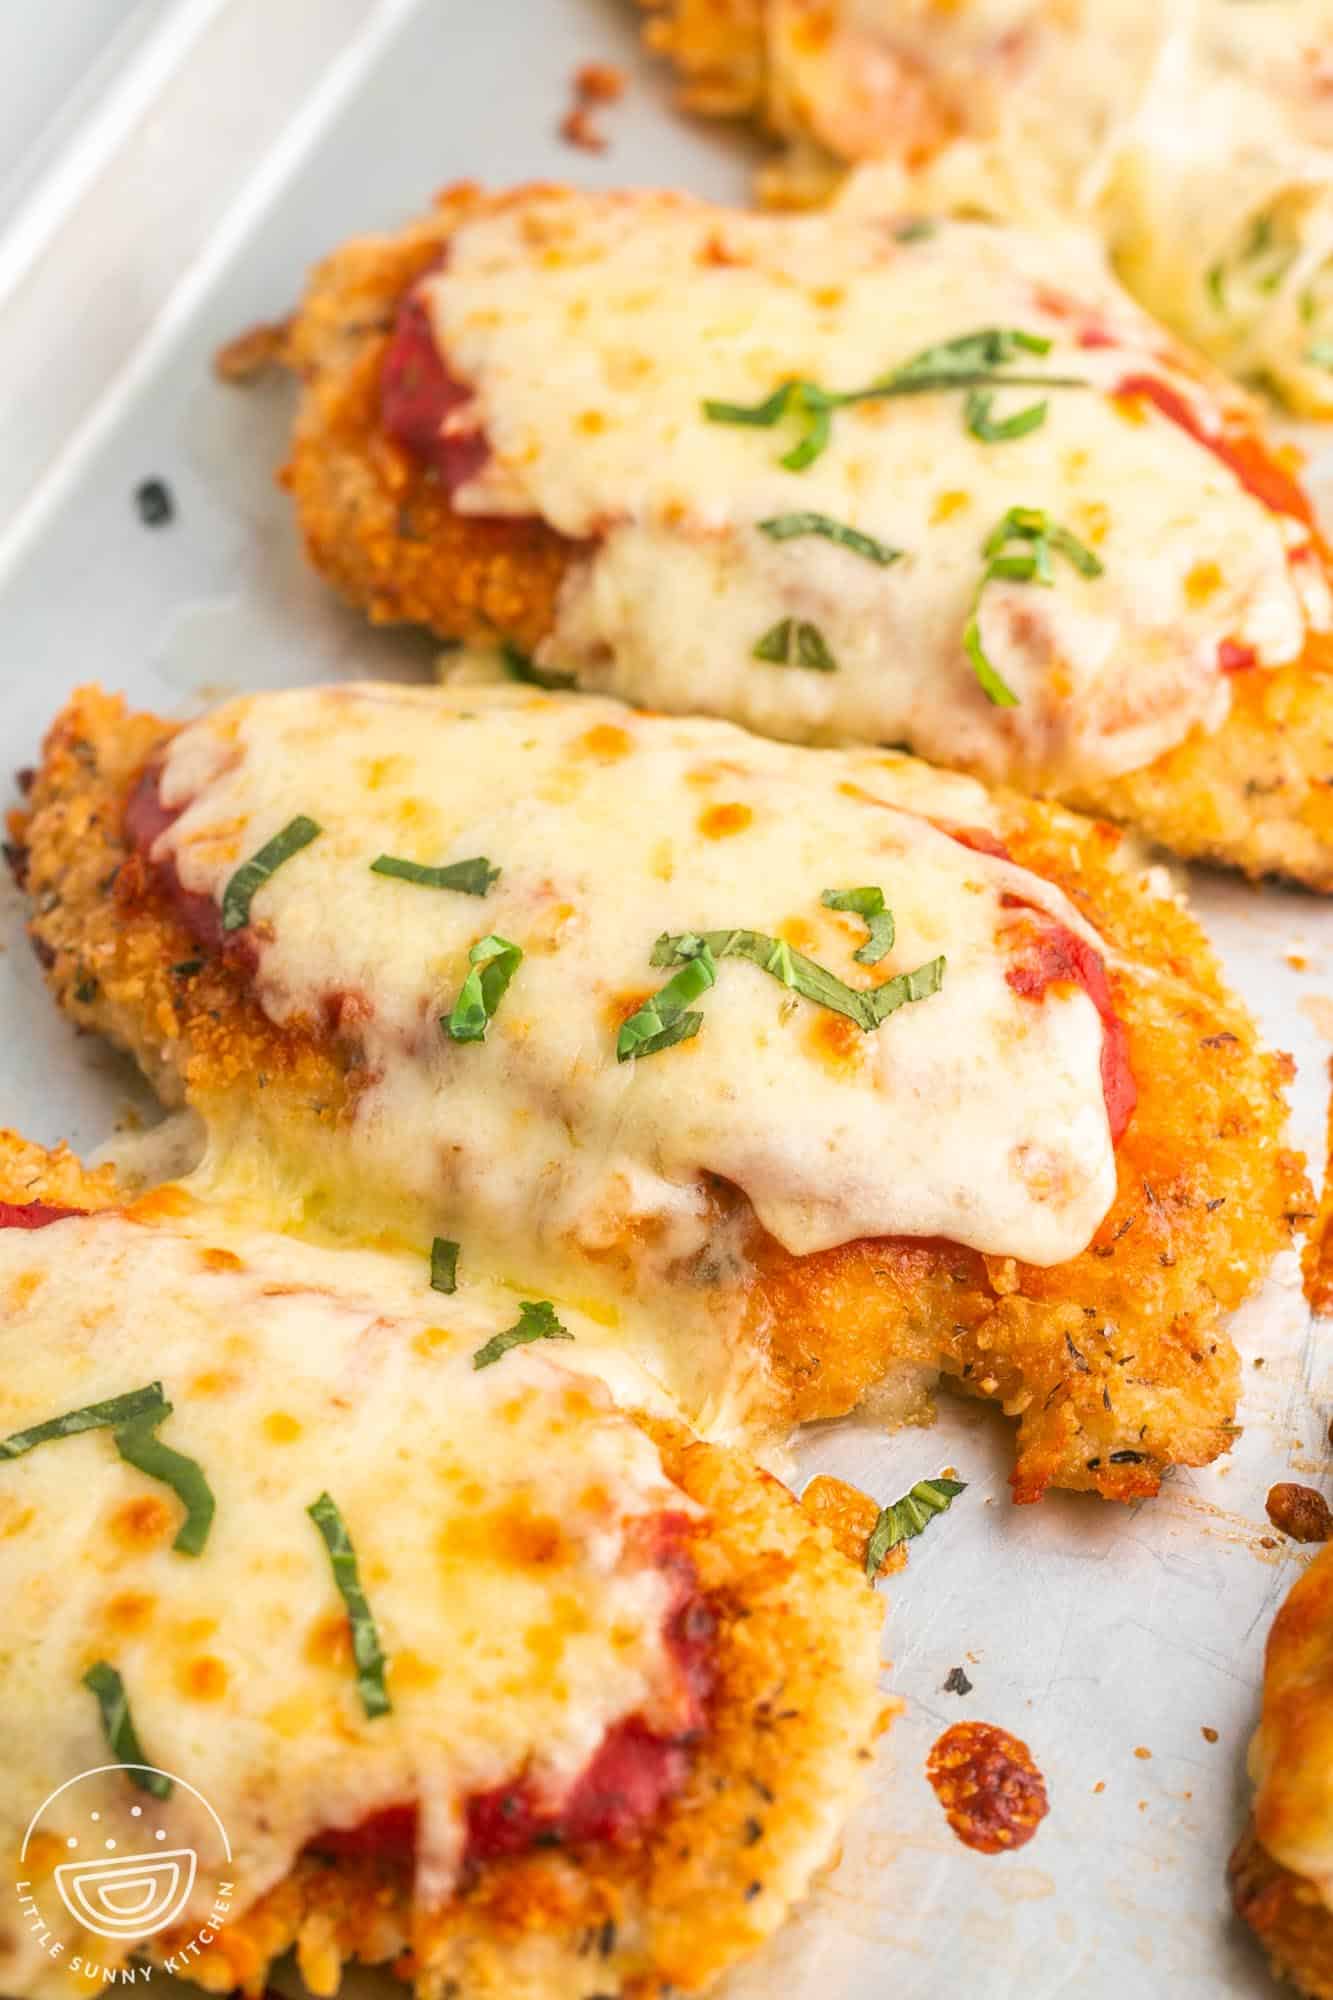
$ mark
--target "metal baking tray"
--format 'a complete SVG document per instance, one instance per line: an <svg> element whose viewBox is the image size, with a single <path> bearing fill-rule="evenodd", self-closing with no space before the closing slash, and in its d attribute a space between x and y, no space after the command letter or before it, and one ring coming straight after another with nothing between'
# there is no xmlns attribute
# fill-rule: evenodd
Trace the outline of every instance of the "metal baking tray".
<svg viewBox="0 0 1333 2000"><path fill-rule="evenodd" d="M210 376L210 354L230 334L291 304L308 263L345 236L403 219L452 178L679 185L716 198L744 200L754 154L739 134L689 125L671 112L669 82L639 55L628 0L338 0L229 0L171 77L174 104L130 130L105 182L62 220L59 269L36 265L28 297L75 314L83 403L70 434L58 436L59 381L32 380L33 409L49 421L33 487L0 540L0 764L29 764L55 707L78 682L93 678L174 715L239 690L346 676L428 674L431 648L410 636L372 633L307 572L274 477L291 402L284 384L227 390ZM1245 1359L1242 1434L1229 1458L1205 1472L1177 1472L1158 1500L1126 1509L1070 1495L1019 1511L1009 1504L1010 1427L1000 1415L942 1395L937 1426L886 1433L860 1421L819 1427L797 1443L797 1478L835 1471L886 1499L951 1464L970 1485L946 1521L912 1548L909 1569L886 1585L885 1685L906 1700L836 1866L768 1952L726 1983L727 2000L782 1994L832 2000L934 2000L947 1989L992 2000L1276 1993L1228 1909L1223 1867L1248 1799L1244 1767L1268 1622L1303 1559L1267 1527L1263 1495L1276 1478L1326 1479L1330 1378L1290 1257L1234 1328ZM1196 870L1192 898L1271 1042L1296 1056L1293 1134L1322 1172L1327 1057L1333 1052L1333 907L1274 887L1256 891ZM120 1127L154 1115L125 1066L55 1018L23 936L21 903L3 890L0 972L2 1119L35 1138L93 1150ZM1020 1853L982 1858L957 1844L924 1777L925 1752L942 1727L968 1717L1000 1723L1028 1741L1048 1783L1052 1812ZM321 55L241 159L229 123L266 51L299 48L304 21ZM632 87L601 119L610 143L602 155L573 150L557 137L575 67L590 58L624 65ZM176 140L201 222L165 282L147 240L172 225L163 130ZM98 366L102 299L154 282L139 328ZM148 476L167 480L177 508L170 524L150 530L132 500ZM98 218L117 190L143 206L109 251ZM398 1991L386 1977L354 1974L344 1990L360 1996ZM955 1665L974 1683L963 1698L942 1690Z"/></svg>

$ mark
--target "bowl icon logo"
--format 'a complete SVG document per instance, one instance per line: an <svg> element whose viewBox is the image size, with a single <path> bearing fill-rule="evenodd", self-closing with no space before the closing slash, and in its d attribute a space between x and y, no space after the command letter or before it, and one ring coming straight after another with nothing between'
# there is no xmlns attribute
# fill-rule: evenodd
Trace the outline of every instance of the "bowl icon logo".
<svg viewBox="0 0 1333 2000"><path fill-rule="evenodd" d="M211 1943L230 1906L231 1848L223 1825L203 1795L181 1778L150 1766L117 1764L98 1767L66 1782L47 1798L29 1823L20 1854L22 1879L16 1885L25 1915L40 1922L62 1950L84 1933L118 1944L117 1961L191 1915L199 1925L197 1939L179 1947L188 1956ZM64 1907L59 1913L52 1898L43 1910L43 1882ZM31 1875L30 1849L37 1864Z"/></svg>
<svg viewBox="0 0 1333 2000"><path fill-rule="evenodd" d="M69 1913L86 1928L108 1939L145 1939L168 1927L181 1915L193 1890L198 1864L195 1850L189 1848L64 1863L54 1870L57 1890Z"/></svg>

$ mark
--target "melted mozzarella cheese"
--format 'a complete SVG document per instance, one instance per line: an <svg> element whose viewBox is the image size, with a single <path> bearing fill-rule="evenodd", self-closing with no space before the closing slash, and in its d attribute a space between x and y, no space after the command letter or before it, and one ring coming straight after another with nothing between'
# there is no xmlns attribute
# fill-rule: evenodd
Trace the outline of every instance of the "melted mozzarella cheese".
<svg viewBox="0 0 1333 2000"><path fill-rule="evenodd" d="M473 1352L518 1316L515 1295L464 1288L446 1298L428 1290L425 1260L320 1248L250 1229L167 1191L144 1204L146 1226L115 1210L37 1230L0 1229L0 1437L160 1379L173 1408L160 1437L201 1465L218 1503L209 1541L198 1559L171 1550L182 1515L170 1492L121 1459L106 1429L45 1444L0 1467L4 1628L0 1640L0 1709L7 1722L0 1848L6 1882L27 1878L64 1957L9 1918L0 1928L0 1989L36 2000L89 1990L67 1970L76 1951L114 1964L115 1942L79 1935L48 1875L78 1841L78 1859L143 1850L158 1827L168 1852L217 1850L199 1793L230 1839L234 1914L282 1879L312 1836L419 1800L417 1899L430 1904L448 1895L460 1855L466 1799L524 1775L556 1806L614 1724L635 1713L666 1734L681 1726L679 1683L662 1636L674 1584L636 1542L636 1525L694 1505L667 1480L650 1439L616 1409L597 1376L596 1328L565 1312L573 1342L518 1348L477 1372ZM27 1823L56 1788L109 1762L96 1702L80 1678L100 1658L120 1671L145 1757L185 1782L162 1803L134 1790L115 1769L42 1816L40 1846L19 1863ZM342 1511L386 1658L391 1714L365 1717L327 1551L305 1509L326 1489ZM217 1871L202 1868L179 1930L187 1935L213 1904ZM620 1361L616 1379L637 1405L658 1403L654 1388Z"/></svg>
<svg viewBox="0 0 1333 2000"><path fill-rule="evenodd" d="M1166 378L1211 430L1221 421L1212 394L1173 368L1160 335L1113 285L1082 238L1045 239L960 222L906 243L878 218L752 218L665 197L528 197L459 230L426 294L442 356L475 397L450 425L480 427L492 454L454 499L464 512L535 514L591 548L575 560L543 658L590 684L673 710L708 708L788 739L902 742L940 762L1049 787L1147 764L1196 726L1217 727L1230 704L1218 646L1231 639L1269 667L1296 658L1304 645L1308 608L1289 555L1307 531L1268 513L1214 455L1156 410L1113 393L1128 376ZM707 420L705 399L753 406L790 377L841 390L863 387L931 347L991 326L1049 338L1052 351L1014 364L1022 374L1073 376L1089 386L1048 390L1046 421L1024 437L986 444L968 432L961 388L837 408L829 448L803 472L778 463L799 432ZM1091 578L1057 553L1050 588L1000 575L983 584L987 541L1013 507L1041 509L1095 553L1102 572ZM902 552L887 568L815 534L773 540L760 523L812 511ZM784 618L814 624L837 665L826 672L756 658L755 645ZM996 707L983 692L963 644L974 608L987 654L1018 702ZM1001 419L1041 398L1040 388L999 390L993 415Z"/></svg>
<svg viewBox="0 0 1333 2000"><path fill-rule="evenodd" d="M907 161L916 172L913 203L1024 221L1047 209L1088 216L1103 231L1126 283L1152 310L1235 374L1266 377L1296 409L1316 416L1333 412L1333 372L1317 358L1333 329L1333 9L1330 0L1035 0L967 0L944 11L928 0L774 0L766 11L770 119L778 130L848 161ZM1248 248L1272 236L1273 255ZM874 176L882 194L896 178Z"/></svg>
<svg viewBox="0 0 1333 2000"><path fill-rule="evenodd" d="M234 868L296 814L313 808L325 831L275 873L256 899L254 993L274 1020L322 1019L327 995L341 995L355 1022L364 1082L353 1119L311 1164L336 1210L350 1174L359 1202L399 1216L405 1202L512 1268L554 1257L629 1270L650 1287L671 1276L699 1301L736 1261L708 1176L740 1189L767 1230L797 1255L876 1235L938 1236L1047 1265L1083 1249L1113 1196L1115 1169L1100 1075L1102 1022L1082 989L1053 987L1040 1004L1018 996L1006 978L1034 918L1004 899L1015 896L1091 937L1059 892L1013 864L969 851L919 814L984 827L991 814L981 789L893 756L795 750L710 722L649 717L606 702L505 690L412 691L369 686L281 693L235 702L172 739L160 782L165 805L183 809L152 850L191 891L219 900ZM649 961L659 935L739 926L782 937L857 987L947 956L943 988L865 1033L746 961L723 959L695 1039L637 1061L616 1061L619 1023L670 976ZM441 1030L476 941L496 932L526 954L481 1043L454 1043ZM387 879L369 868L382 851L427 863L484 854L502 873L484 901ZM864 923L821 906L824 890L879 884L896 916L896 944L873 971L854 962Z"/></svg>

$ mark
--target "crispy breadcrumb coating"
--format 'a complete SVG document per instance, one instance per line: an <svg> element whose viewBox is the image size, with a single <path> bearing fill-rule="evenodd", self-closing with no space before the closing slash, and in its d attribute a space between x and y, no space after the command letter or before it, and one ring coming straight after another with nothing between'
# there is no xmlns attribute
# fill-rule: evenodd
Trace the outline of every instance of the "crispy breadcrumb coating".
<svg viewBox="0 0 1333 2000"><path fill-rule="evenodd" d="M1261 1050L1250 1018L1224 988L1203 933L1177 902L1152 892L1125 859L1119 834L1055 808L1000 796L1001 827L1015 859L1060 885L1112 948L1111 983L1141 1095L1118 1154L1117 1198L1086 1252L1048 1270L934 1241L862 1239L813 1256L794 1257L760 1228L737 1191L718 1190L748 1256L747 1334L766 1359L786 1422L842 1415L884 1377L924 1389L940 1373L1019 1420L1015 1497L1035 1501L1050 1484L1126 1500L1153 1493L1168 1465L1209 1463L1232 1444L1239 1364L1220 1317L1247 1296L1311 1212L1301 1158L1281 1145L1290 1060ZM254 1003L241 972L201 955L122 834L123 805L138 772L174 728L92 688L77 694L51 728L29 802L12 827L27 869L34 944L61 1009L133 1054L166 1102L191 1101L222 1123L239 1102L243 1114L299 1128L308 1148L350 1115L359 1086L355 1052L322 1029L274 1026Z"/></svg>
<svg viewBox="0 0 1333 2000"><path fill-rule="evenodd" d="M1333 1311L1333 1091L1329 1103L1325 1170L1317 1218L1301 1254L1305 1295L1312 1311L1323 1316ZM1333 1060L1329 1065L1329 1080L1333 1083Z"/></svg>
<svg viewBox="0 0 1333 2000"><path fill-rule="evenodd" d="M695 1993L775 1931L829 1855L871 1760L874 1740L894 1710L876 1688L881 1606L857 1570L781 1484L733 1452L700 1443L679 1426L639 1416L659 1450L667 1477L708 1512L710 1529L691 1544L701 1590L717 1618L715 1694L686 1789L643 1836L625 1845L592 1844L577 1852L545 1848L481 1864L444 1911L414 1915L410 1865L400 1860L304 1855L287 1877L252 1908L232 1915L213 1946L191 1962L189 1977L208 1990L259 1999L272 1961L292 1948L309 1992L332 1996L348 1961L390 1964L427 2000L458 1993L515 2000L578 2000L621 1991L649 2000L670 1990ZM65 1150L48 1156L10 1133L0 1133L0 1199L104 1207L118 1199L107 1169L87 1175ZM152 1943L159 1962L173 1951L169 1932ZM129 1211L151 1221L152 1196Z"/></svg>
<svg viewBox="0 0 1333 2000"><path fill-rule="evenodd" d="M315 269L302 307L290 323L284 352L305 385L283 480L292 493L311 563L375 622L424 624L444 638L491 644L501 637L532 653L554 626L557 594L570 562L583 545L565 539L541 521L487 519L456 514L431 470L387 436L380 418L380 371L400 298L440 255L451 231L470 216L532 192L488 197L467 185L444 192L432 213L391 236L353 240ZM1333 634L1311 633L1303 657L1285 667L1233 675L1231 710L1212 734L1199 729L1144 769L1069 792L1062 802L1129 826L1187 858L1219 862L1256 877L1279 876L1333 892ZM708 710L707 689L699 689L696 706Z"/></svg>
<svg viewBox="0 0 1333 2000"><path fill-rule="evenodd" d="M1311 2000L1333 2000L1333 1919L1314 1885L1279 1865L1260 1844L1251 1821L1230 1858L1228 1874L1235 1911L1254 1932L1267 1953L1275 1974L1288 1980Z"/></svg>

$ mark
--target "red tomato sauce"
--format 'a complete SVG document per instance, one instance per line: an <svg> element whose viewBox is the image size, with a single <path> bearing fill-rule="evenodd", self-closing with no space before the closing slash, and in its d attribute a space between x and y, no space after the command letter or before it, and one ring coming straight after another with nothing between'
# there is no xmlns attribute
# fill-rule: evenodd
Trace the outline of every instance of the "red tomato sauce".
<svg viewBox="0 0 1333 2000"><path fill-rule="evenodd" d="M490 454L485 436L477 429L446 436L444 426L451 414L469 402L473 391L450 374L441 357L425 305L415 290L403 299L380 371L380 417L388 435L436 472L446 492L451 493L476 475Z"/></svg>
<svg viewBox="0 0 1333 2000"><path fill-rule="evenodd" d="M80 1209L37 1202L18 1204L0 1201L0 1229L11 1228L29 1231L44 1228L65 1218L82 1215L87 1212Z"/></svg>
<svg viewBox="0 0 1333 2000"><path fill-rule="evenodd" d="M542 1802L526 1775L471 1798L466 1803L465 1864L475 1865L546 1845L577 1846L593 1842L623 1842L652 1825L688 1778L693 1748L706 1727L708 1701L713 1689L716 1618L698 1590L696 1570L682 1543L690 1525L683 1515L663 1515L651 1527L656 1543L651 1560L675 1579L676 1600L664 1627L664 1643L676 1671L686 1713L684 1725L670 1735L656 1734L640 1716L632 1716L608 1729L596 1753L557 1806ZM324 1831L309 1844L320 1851L344 1857L371 1857L409 1862L416 1844L417 1807L405 1802L380 1812L355 1827Z"/></svg>
<svg viewBox="0 0 1333 2000"><path fill-rule="evenodd" d="M959 1841L978 1852L988 1854L1012 1850L1029 1842L1050 1809L1044 1781L1027 1745L997 1726L982 1722L965 1722L950 1727L933 1743L925 1772Z"/></svg>
<svg viewBox="0 0 1333 2000"><path fill-rule="evenodd" d="M1043 925L1023 945L1021 955L1005 974L1009 987L1024 998L1039 1002L1051 986L1068 985L1080 987L1092 1001L1103 1023L1101 1078L1113 1146L1120 1142L1137 1102L1137 1085L1129 1057L1127 1029L1115 1009L1102 956L1076 934L1016 896L1006 895L1003 900L1008 907L1033 909ZM1005 844L986 828L937 825L968 849L1008 861L1014 860Z"/></svg>
<svg viewBox="0 0 1333 2000"><path fill-rule="evenodd" d="M143 772L131 792L125 808L123 826L126 843L146 862L155 882L196 943L209 952L229 955L253 969L256 962L254 947L245 932L224 934L219 910L210 896L186 890L172 862L152 862L151 850L158 837L179 817L183 807L171 809L163 805L159 792L160 770L151 763Z"/></svg>
<svg viewBox="0 0 1333 2000"><path fill-rule="evenodd" d="M1070 929L1043 917L1042 926L1025 941L1020 955L1006 973L1007 984L1022 997L1039 1002L1050 987L1063 985L1080 987L1092 1001L1102 1021L1101 1079L1113 1145L1120 1142L1137 1103L1137 1085L1129 1058L1127 1029L1115 1009L1103 959L1098 952Z"/></svg>
<svg viewBox="0 0 1333 2000"><path fill-rule="evenodd" d="M1242 432L1222 430L1213 434L1204 429L1193 406L1182 394L1155 376L1131 373L1118 383L1116 394L1149 401L1166 417L1227 466L1250 494L1271 511L1291 516L1313 527L1313 513L1310 500L1297 481L1289 475L1259 440Z"/></svg>

